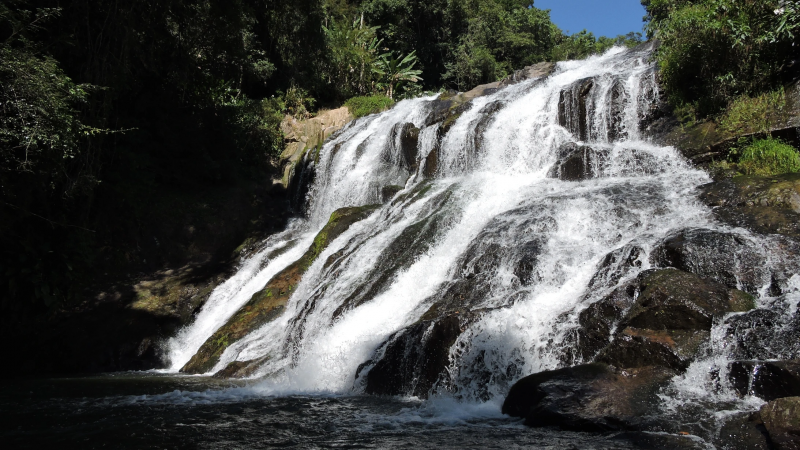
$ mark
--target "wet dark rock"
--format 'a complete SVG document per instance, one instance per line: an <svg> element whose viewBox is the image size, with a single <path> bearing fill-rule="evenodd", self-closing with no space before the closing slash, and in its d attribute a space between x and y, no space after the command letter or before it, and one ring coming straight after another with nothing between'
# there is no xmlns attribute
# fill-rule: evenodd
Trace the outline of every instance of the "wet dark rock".
<svg viewBox="0 0 800 450"><path fill-rule="evenodd" d="M628 244L623 247L607 254L601 262L595 274L592 278L589 284L589 291L610 287L617 285L622 278L628 275L637 269L641 268L644 261L645 251L637 245Z"/></svg>
<svg viewBox="0 0 800 450"><path fill-rule="evenodd" d="M786 174L772 177L740 176L715 182L701 187L700 199L713 208L714 215L720 220L734 226L747 228L760 234L780 234L796 239L800 239L800 174Z"/></svg>
<svg viewBox="0 0 800 450"><path fill-rule="evenodd" d="M558 123L581 141L585 142L589 140L590 127L588 109L589 108L588 101L591 92L595 85L592 79L589 78L578 81L568 88L560 93L560 97L558 105Z"/></svg>
<svg viewBox="0 0 800 450"><path fill-rule="evenodd" d="M625 110L628 104L629 99L627 98L626 91L623 80L616 79L609 93L608 106L609 110L607 118L607 137L609 142L613 142L627 138L627 133L624 127Z"/></svg>
<svg viewBox="0 0 800 450"><path fill-rule="evenodd" d="M493 101L484 106L479 112L481 117L475 125L474 130L473 144L474 154L471 158L476 159L481 154L484 149L484 133L494 119L494 114L506 105L500 101Z"/></svg>
<svg viewBox="0 0 800 450"><path fill-rule="evenodd" d="M772 448L769 442L768 434L759 413L744 413L738 414L727 420L720 429L719 434L714 441L715 447L725 450L752 449L753 450L768 450Z"/></svg>
<svg viewBox="0 0 800 450"><path fill-rule="evenodd" d="M420 130L411 123L398 124L392 128L388 152L389 155L400 155L399 165L408 171L412 173L416 172L418 165L417 156L419 132Z"/></svg>
<svg viewBox="0 0 800 450"><path fill-rule="evenodd" d="M731 363L729 373L729 380L736 391L741 395L754 395L767 401L773 400L784 397L800 396L800 360L788 361L761 362L755 361L738 361Z"/></svg>
<svg viewBox="0 0 800 450"><path fill-rule="evenodd" d="M738 290L733 290L711 280L675 269L644 271L633 280L624 284L580 313L573 338L576 360L604 362L619 367L641 367L655 365L667 367L682 372L697 355L709 338L714 319L730 312L746 310L752 306L752 297ZM640 254L632 247L611 254L613 260L620 260L629 265L639 261ZM602 265L598 274L602 277L606 268Z"/></svg>
<svg viewBox="0 0 800 450"><path fill-rule="evenodd" d="M383 204L391 200L396 194L404 189L404 186L391 185L389 186L385 186L381 188L381 200Z"/></svg>
<svg viewBox="0 0 800 450"><path fill-rule="evenodd" d="M297 161L291 169L287 187L290 209L296 213L304 213L306 208L306 198L310 188L316 176L316 163L315 156L318 155L317 149L310 149Z"/></svg>
<svg viewBox="0 0 800 450"><path fill-rule="evenodd" d="M431 321L421 321L394 335L378 352L382 352L375 364L366 375L366 390L367 394L388 395L414 395L422 398L427 397L430 391L446 370L449 363L449 351L462 331L461 320L458 315L452 315Z"/></svg>
<svg viewBox="0 0 800 450"><path fill-rule="evenodd" d="M800 317L796 314L790 314L776 305L771 308L758 309L742 314L731 316L725 320L725 339L729 344L727 351L730 358L740 360L787 360L800 359Z"/></svg>
<svg viewBox="0 0 800 450"><path fill-rule="evenodd" d="M568 181L577 181L594 178L599 176L603 165L607 158L607 151L598 151L589 146L581 145L574 143L567 143L559 149L558 161L549 174L550 177Z"/></svg>
<svg viewBox="0 0 800 450"><path fill-rule="evenodd" d="M437 145L430 152L425 159L423 171L422 173L424 177L429 179L435 177L438 171L439 167L439 149Z"/></svg>
<svg viewBox="0 0 800 450"><path fill-rule="evenodd" d="M769 435L770 441L775 448L779 450L800 450L800 397L788 397L772 401L762 407L760 411L760 416Z"/></svg>
<svg viewBox="0 0 800 450"><path fill-rule="evenodd" d="M625 326L643 329L658 330L710 330L714 318L735 310L739 305L738 299L731 295L730 290L724 286L711 280L704 279L692 274L674 269L645 271L638 279L640 292L635 304L627 314L623 322Z"/></svg>
<svg viewBox="0 0 800 450"><path fill-rule="evenodd" d="M742 289L752 295L757 295L759 290L764 284L764 279L769 279L766 270L766 259L754 244L735 234L703 229L685 229L671 235L651 252L650 262L657 267L673 267L703 277L712 279L729 287Z"/></svg>
<svg viewBox="0 0 800 450"><path fill-rule="evenodd" d="M575 333L574 344L578 361L592 361L596 355L610 343L618 325L625 313L633 304L636 286L630 284L614 291L603 299L592 304L579 315L579 326Z"/></svg>
<svg viewBox="0 0 800 450"><path fill-rule="evenodd" d="M637 447L634 448L645 450L706 450L708 447L701 442L694 436L682 434L667 434L663 432L629 431L615 434L615 439L629 442Z"/></svg>
<svg viewBox="0 0 800 450"><path fill-rule="evenodd" d="M213 375L216 378L246 378L252 376L260 366L270 359L269 357L264 357L246 361L233 361L224 368Z"/></svg>
<svg viewBox="0 0 800 450"><path fill-rule="evenodd" d="M513 385L502 407L502 412L511 416L525 418L525 424L533 427L554 426L566 429L584 431L600 431L634 429L644 426L648 416L655 413L658 407L657 393L676 373L663 367L648 367L636 369L615 369L605 364L595 363L539 373L523 378Z"/></svg>
<svg viewBox="0 0 800 450"><path fill-rule="evenodd" d="M681 357L680 353L685 353L693 356L700 344L708 339L708 333L698 332L692 333L686 338L682 332L679 336L685 339L677 339L669 333L660 333L649 330L635 330L627 329L622 333L618 334L615 340L598 354L594 361L605 363L617 367L636 368L650 366L660 366L667 367L678 372L682 372L688 367L690 359ZM687 344L681 347L679 343Z"/></svg>

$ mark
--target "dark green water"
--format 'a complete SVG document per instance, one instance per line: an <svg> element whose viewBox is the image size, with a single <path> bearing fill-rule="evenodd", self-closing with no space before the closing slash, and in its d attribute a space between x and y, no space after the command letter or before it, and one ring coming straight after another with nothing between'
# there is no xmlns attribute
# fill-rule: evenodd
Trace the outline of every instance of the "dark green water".
<svg viewBox="0 0 800 450"><path fill-rule="evenodd" d="M5 448L72 448L157 449L345 448L465 448L618 449L649 448L671 448L657 435L594 434L527 428L518 421L500 415L496 406L461 405L452 401L433 402L364 396L267 396L245 385L207 378L127 373L106 376L6 382L0 391L0 436Z"/></svg>

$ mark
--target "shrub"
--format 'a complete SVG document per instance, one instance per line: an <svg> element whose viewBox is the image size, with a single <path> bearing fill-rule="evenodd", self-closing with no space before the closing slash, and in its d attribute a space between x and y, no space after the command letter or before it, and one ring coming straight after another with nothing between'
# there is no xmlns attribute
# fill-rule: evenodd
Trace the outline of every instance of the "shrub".
<svg viewBox="0 0 800 450"><path fill-rule="evenodd" d="M386 110L393 106L394 102L392 99L382 95L374 95L372 96L354 97L346 101L345 105L354 117L359 118L364 116L381 112Z"/></svg>
<svg viewBox="0 0 800 450"><path fill-rule="evenodd" d="M797 51L795 47L797 31L800 27L800 9L795 2L780 0L642 0L648 14L646 18L648 37L657 39L662 43L656 52L662 84L672 105L678 107L690 103L698 118L713 116L725 108L732 99L745 95L751 96L773 89L792 78L791 68Z"/></svg>
<svg viewBox="0 0 800 450"><path fill-rule="evenodd" d="M765 132L770 131L775 114L782 113L786 105L786 100L783 88L775 91L766 93L755 97L742 96L731 102L719 121L720 130L732 134L742 134L758 132Z"/></svg>
<svg viewBox="0 0 800 450"><path fill-rule="evenodd" d="M744 149L739 159L738 166L740 170L749 175L754 175L767 176L795 172L800 172L800 156L792 146L788 145L777 139L767 138L769 139L756 140L750 145Z"/></svg>

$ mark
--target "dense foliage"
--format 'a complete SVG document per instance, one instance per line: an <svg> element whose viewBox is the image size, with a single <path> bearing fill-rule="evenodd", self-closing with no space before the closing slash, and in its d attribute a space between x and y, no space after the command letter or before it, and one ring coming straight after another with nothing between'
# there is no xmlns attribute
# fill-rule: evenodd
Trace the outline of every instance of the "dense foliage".
<svg viewBox="0 0 800 450"><path fill-rule="evenodd" d="M800 7L796 1L776 0L641 0L648 12L647 32L649 37L657 38L661 43L657 54L664 86L672 104L699 117L713 115L724 109L731 100L743 95L752 96L777 88L796 72L799 51L796 45L800 28Z"/></svg>
<svg viewBox="0 0 800 450"><path fill-rule="evenodd" d="M531 0L276 0L268 2L249 0L5 0L0 5L0 257L4 280L0 287L1 307L38 297L37 305L55 305L80 296L76 293L103 273L112 277L202 259L201 240L239 240L241 232L227 233L227 227L265 227L248 213L263 206L260 191L276 170L275 161L284 146L279 124L286 114L305 119L317 108L349 103L358 115L382 110L398 99L446 88L465 89L502 78L514 70L539 61L585 57L615 44L634 45L640 37L596 38L588 32L566 37L551 21L548 12L535 8ZM219 212L241 202L240 215ZM236 241L215 246L236 248Z"/></svg>

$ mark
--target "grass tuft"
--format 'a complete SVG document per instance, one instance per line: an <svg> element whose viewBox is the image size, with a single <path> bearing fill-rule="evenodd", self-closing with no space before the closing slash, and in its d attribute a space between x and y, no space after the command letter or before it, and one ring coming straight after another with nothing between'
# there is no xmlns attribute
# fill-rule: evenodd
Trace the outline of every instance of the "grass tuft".
<svg viewBox="0 0 800 450"><path fill-rule="evenodd" d="M738 168L743 172L748 175L770 176L788 173L800 172L800 156L796 150L791 146L784 143L778 139L768 138L769 139L756 140L743 150L738 162Z"/></svg>
<svg viewBox="0 0 800 450"><path fill-rule="evenodd" d="M732 101L718 122L721 131L735 135L768 132L772 127L772 123L784 110L786 106L785 90L781 89L763 94L755 97L742 96Z"/></svg>
<svg viewBox="0 0 800 450"><path fill-rule="evenodd" d="M358 118L372 114L375 114L386 110L394 105L394 100L382 95L372 95L374 96L355 97L351 98L344 103L354 117Z"/></svg>

